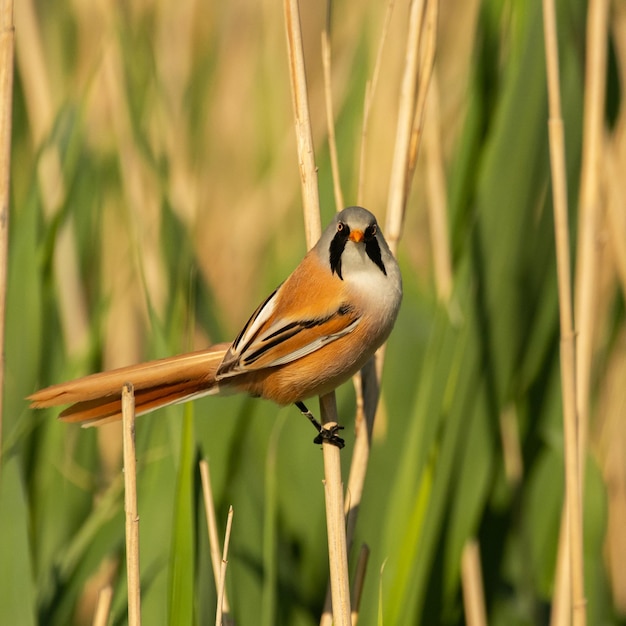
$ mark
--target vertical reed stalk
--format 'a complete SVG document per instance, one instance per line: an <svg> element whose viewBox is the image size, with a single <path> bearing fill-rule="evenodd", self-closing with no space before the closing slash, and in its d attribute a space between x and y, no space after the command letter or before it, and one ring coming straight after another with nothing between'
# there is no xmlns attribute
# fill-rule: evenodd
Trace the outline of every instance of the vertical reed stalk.
<svg viewBox="0 0 626 626"><path fill-rule="evenodd" d="M410 7L408 33L403 76L401 85L398 117L395 143L389 189L387 208L387 217L385 235L391 250L395 254L401 234L407 197L409 170L408 166L411 147L411 139L415 116L419 75L419 45L424 15L424 8L425 0L412 0Z"/></svg>
<svg viewBox="0 0 626 626"><path fill-rule="evenodd" d="M284 0L284 8L288 53L299 165L301 177L307 246L311 249L321 233L318 186L308 102L308 98L302 42L298 0ZM324 459L326 508L331 588L335 626L349 626L351 617L345 524L343 505L343 485L341 476L340 449L336 446L325 441L322 446ZM337 423L336 406L333 392L320 398L321 422L327 427Z"/></svg>
<svg viewBox="0 0 626 626"><path fill-rule="evenodd" d="M465 619L467 626L486 626L487 622L482 577L482 570L480 560L480 550L479 545L476 539L469 539L466 543L463 549L461 561L461 567L462 585L465 614Z"/></svg>
<svg viewBox="0 0 626 626"><path fill-rule="evenodd" d="M365 582L365 578L370 552L368 545L363 544L360 551L355 570L352 592L352 626L357 626L361 601L363 594L363 590Z"/></svg>
<svg viewBox="0 0 626 626"><path fill-rule="evenodd" d="M321 223L317 171L315 161L314 148L310 118L301 29L298 0L284 0L284 8L290 76L299 169L301 180L306 239L308 248L313 246L321 234Z"/></svg>
<svg viewBox="0 0 626 626"><path fill-rule="evenodd" d="M589 0L587 22L582 161L579 209L579 236L576 269L575 314L577 334L576 359L577 370L576 386L579 421L579 438L580 470L583 474L583 451L586 445L593 350L593 334L598 284L597 278L599 213L601 208L600 169L604 151L604 120L606 81L608 13L609 0Z"/></svg>
<svg viewBox="0 0 626 626"><path fill-rule="evenodd" d="M584 594L582 515L577 424L576 387L576 352L572 305L569 244L569 233L564 139L561 112L558 51L555 9L553 0L543 0L544 28L549 105L549 136L557 264L561 338L561 374L565 444L565 470L567 521L561 528L568 528L570 571L570 589L572 601L572 625L584 626L586 622L586 608Z"/></svg>
<svg viewBox="0 0 626 626"><path fill-rule="evenodd" d="M221 563L219 580L218 584L216 617L215 626L223 626L224 622L223 621L224 605L223 601L225 596L225 585L229 546L232 527L233 511L232 504L229 508L225 533L224 545Z"/></svg>
<svg viewBox="0 0 626 626"><path fill-rule="evenodd" d="M221 566L221 553L218 535L216 514L210 478L209 462L204 458L199 463L206 519L212 566L214 577L216 593L219 593L219 585ZM226 622L228 618L230 624L230 606L225 587L222 594L222 621Z"/></svg>
<svg viewBox="0 0 626 626"><path fill-rule="evenodd" d="M350 586L348 571L347 546L343 491L343 484L341 476L340 451L338 447L325 441L323 445L325 478L324 483L328 540L333 622L335 626L349 626L351 622ZM321 414L337 424L337 412L334 391L320 398L320 406Z"/></svg>
<svg viewBox="0 0 626 626"><path fill-rule="evenodd" d="M342 191L337 149L334 122L334 111L332 95L331 51L330 30L328 27L322 34L322 57L324 78L325 111L326 111L328 139L332 173L334 197L337 211L341 210L344 206L343 192Z"/></svg>
<svg viewBox="0 0 626 626"><path fill-rule="evenodd" d="M428 98L428 120L424 134L425 146L428 207L430 237L432 248L434 275L437 294L439 300L444 306L448 304L452 293L453 283L452 263L449 243L446 184L440 130L439 99L436 76L434 75Z"/></svg>
<svg viewBox="0 0 626 626"><path fill-rule="evenodd" d="M382 54L389 30L390 23L394 5L394 0L388 0L385 16L382 28L373 71L371 79L367 82L365 91L361 137L361 143L359 155L359 172L357 198L357 204L362 205L363 203L365 176L365 158L367 154L367 142L369 126L369 122L374 94L376 93L382 60Z"/></svg>
<svg viewBox="0 0 626 626"><path fill-rule="evenodd" d="M129 626L140 626L141 622L139 547L139 518L137 506L136 471L135 432L135 411L134 390L131 383L126 383L123 388L122 395L123 443L124 478L125 490L125 515L128 604L128 620Z"/></svg>
<svg viewBox="0 0 626 626"><path fill-rule="evenodd" d="M98 598L92 626L105 626L109 623L111 602L112 604L113 590L111 585L107 585L101 589L98 595Z"/></svg>

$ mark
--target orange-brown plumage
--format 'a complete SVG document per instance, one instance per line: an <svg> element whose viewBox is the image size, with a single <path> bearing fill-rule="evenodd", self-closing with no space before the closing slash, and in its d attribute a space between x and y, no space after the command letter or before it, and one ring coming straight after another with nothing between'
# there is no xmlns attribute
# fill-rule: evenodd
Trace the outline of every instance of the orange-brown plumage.
<svg viewBox="0 0 626 626"><path fill-rule="evenodd" d="M125 383L130 382L134 385L136 414L142 414L182 399L189 395L199 395L203 392L208 392L216 386L215 373L229 345L225 343L215 345L207 350L176 356L90 375L79 379L51 386L36 392L28 397L33 408L43 408L73 403L59 415L65 421L99 425L121 418L121 391Z"/></svg>
<svg viewBox="0 0 626 626"><path fill-rule="evenodd" d="M134 385L136 413L142 414L163 406L226 390L244 392L272 400L282 405L293 403L331 391L359 370L386 339L395 321L402 294L399 269L384 240L373 215L360 207L351 207L338 214L319 241L282 285L258 308L232 344L218 344L206 350L145 363L89 376L43 389L29 396L33 407L40 408L65 404L72 404L59 415L63 420L97 426L121 418L121 388L127 381Z"/></svg>

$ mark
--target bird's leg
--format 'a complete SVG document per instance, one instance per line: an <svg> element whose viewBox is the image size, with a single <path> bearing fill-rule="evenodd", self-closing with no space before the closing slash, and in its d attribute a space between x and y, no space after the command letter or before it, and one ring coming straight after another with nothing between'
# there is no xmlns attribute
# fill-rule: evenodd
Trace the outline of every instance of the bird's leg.
<svg viewBox="0 0 626 626"><path fill-rule="evenodd" d="M315 444L320 444L325 441L334 445L341 449L345 444L344 440L336 434L338 431L343 429L343 426L336 424L329 428L326 428L320 424L315 417L302 402L298 401L295 404L302 414L307 417L317 430L318 434L314 441Z"/></svg>

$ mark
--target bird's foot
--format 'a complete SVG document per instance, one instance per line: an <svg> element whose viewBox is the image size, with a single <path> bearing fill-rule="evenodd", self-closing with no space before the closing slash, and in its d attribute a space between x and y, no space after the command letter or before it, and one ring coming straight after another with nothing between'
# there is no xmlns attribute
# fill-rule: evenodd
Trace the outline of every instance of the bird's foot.
<svg viewBox="0 0 626 626"><path fill-rule="evenodd" d="M329 427L323 427L314 416L302 402L296 402L295 404L302 414L307 417L314 426L318 432L318 433L313 442L318 445L326 442L336 446L341 449L345 446L345 441L337 435L338 431L343 430L343 426L336 424Z"/></svg>
<svg viewBox="0 0 626 626"><path fill-rule="evenodd" d="M341 449L345 446L345 442L343 438L339 437L336 433L344 428L342 425L335 424L330 427L325 427L321 426L317 436L315 437L314 442L316 444L322 444L326 442L336 446Z"/></svg>

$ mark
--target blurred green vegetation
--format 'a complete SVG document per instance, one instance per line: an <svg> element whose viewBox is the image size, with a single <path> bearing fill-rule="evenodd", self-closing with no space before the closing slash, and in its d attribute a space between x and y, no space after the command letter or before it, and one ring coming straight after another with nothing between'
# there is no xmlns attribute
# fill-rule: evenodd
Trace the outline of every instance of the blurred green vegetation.
<svg viewBox="0 0 626 626"><path fill-rule="evenodd" d="M300 261L304 244L281 7L279 3L40 3L16 2L17 59L14 108L11 229L0 507L0 623L59 625L91 623L97 592L108 581L115 587L111 624L126 624L123 490L120 473L121 441L118 426L89 431L59 423L52 412L30 412L23 397L39 387L93 371L204 346L233 337L255 306ZM371 554L359 624L440 624L464 624L460 566L463 545L473 536L479 541L488 619L491 625L549 624L563 493L563 448L559 368L559 333L547 135L547 113L541 8L539 2L456 0L441 7L437 71L440 133L445 157L455 292L447 308L437 301L433 281L422 166L418 166L399 254L405 285L404 305L387 349L382 398L354 549L367 542ZM146 625L214 622L215 598L197 460L208 457L218 515L223 530L229 505L235 510L226 588L237 624L307 626L318 623L328 577L321 458L309 425L295 410L241 397L201 399L189 407L169 407L137 423L137 440L143 620ZM599 337L593 391L595 423L591 426L584 504L588 624L624 624L619 607L619 556L606 528L613 503L606 489L607 425L624 416L602 409L607 381L623 360L624 306L611 258L606 259L598 308ZM342 182L347 203L356 202L363 94L373 68L384 12L378 2L333 6L333 83ZM400 2L394 9L369 131L363 203L383 220L405 37L407 5ZM572 224L575 236L583 106L586 2L558 2L562 85ZM323 4L301 3L324 223L334 210L324 119L319 36L326 18ZM624 59L612 44L607 133L618 127ZM337 393L348 443L342 455L347 474L352 444L353 391L348 384ZM625 448L611 451L624 463Z"/></svg>

